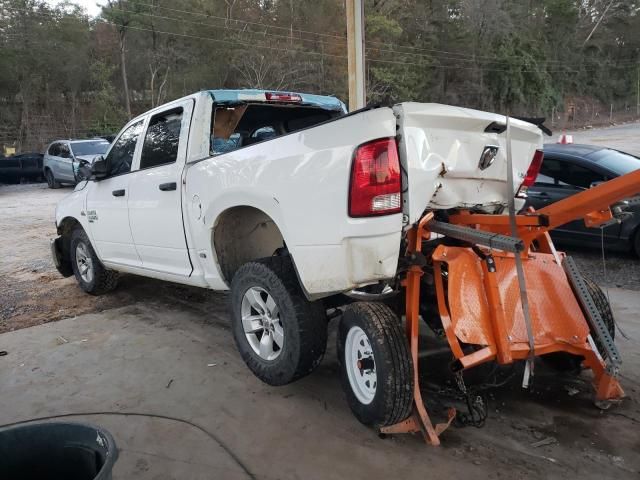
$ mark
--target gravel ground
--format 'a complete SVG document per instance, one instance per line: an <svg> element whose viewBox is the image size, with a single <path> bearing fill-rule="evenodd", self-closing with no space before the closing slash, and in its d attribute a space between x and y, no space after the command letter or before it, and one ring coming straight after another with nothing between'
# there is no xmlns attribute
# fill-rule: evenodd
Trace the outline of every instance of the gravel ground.
<svg viewBox="0 0 640 480"><path fill-rule="evenodd" d="M640 259L631 253L605 252L605 260L603 265L602 253L599 249L587 250L579 250L567 247L564 251L575 259L582 273L591 278L603 287L615 287L638 291L640 290Z"/></svg>
<svg viewBox="0 0 640 480"><path fill-rule="evenodd" d="M573 135L574 143L601 145L624 151L640 157L640 123L630 123L628 124L613 126L608 128L590 129L585 129L567 132L566 133ZM546 137L545 141L550 142L557 141L558 136L563 132L556 130L552 138Z"/></svg>

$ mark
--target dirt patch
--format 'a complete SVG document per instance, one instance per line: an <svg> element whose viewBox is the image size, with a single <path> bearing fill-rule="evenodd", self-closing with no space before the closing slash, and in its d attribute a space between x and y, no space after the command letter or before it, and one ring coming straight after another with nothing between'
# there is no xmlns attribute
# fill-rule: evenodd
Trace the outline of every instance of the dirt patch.
<svg viewBox="0 0 640 480"><path fill-rule="evenodd" d="M109 295L101 296L87 295L79 289L74 277L64 278L57 272L51 258L49 241L56 236L54 221L56 203L70 192L70 187L52 191L43 184L0 186L0 229L3 233L1 242L3 255L0 261L0 333L80 315L133 304L140 301L171 305L179 304L186 308L201 310L206 315L206 311L218 311L225 302L219 302L221 294L198 288L188 287L131 275L121 275L118 290Z"/></svg>

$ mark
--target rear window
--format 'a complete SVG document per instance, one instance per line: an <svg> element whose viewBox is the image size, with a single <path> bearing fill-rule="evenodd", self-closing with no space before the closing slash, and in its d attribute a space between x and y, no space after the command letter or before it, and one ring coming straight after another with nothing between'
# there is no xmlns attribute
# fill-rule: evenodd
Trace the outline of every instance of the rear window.
<svg viewBox="0 0 640 480"><path fill-rule="evenodd" d="M71 148L75 156L92 155L102 155L107 151L109 146L109 142L102 140L97 141L81 142L71 142Z"/></svg>
<svg viewBox="0 0 640 480"><path fill-rule="evenodd" d="M312 127L318 124L343 115L343 111L334 111L321 109L317 107L262 104L244 104L232 106L217 106L214 110L212 117L211 148L211 154L217 155L229 152L242 147L269 140L299 130Z"/></svg>
<svg viewBox="0 0 640 480"><path fill-rule="evenodd" d="M608 149L603 149L588 156L589 159L593 160L603 167L608 169L620 175L624 175L640 168L640 158L616 150Z"/></svg>

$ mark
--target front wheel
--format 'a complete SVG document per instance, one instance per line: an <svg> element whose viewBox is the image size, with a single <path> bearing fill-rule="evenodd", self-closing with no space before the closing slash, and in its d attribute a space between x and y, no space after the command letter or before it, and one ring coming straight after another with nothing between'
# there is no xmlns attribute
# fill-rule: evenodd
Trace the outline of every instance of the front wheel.
<svg viewBox="0 0 640 480"><path fill-rule="evenodd" d="M93 248L85 231L81 228L76 228L72 234L70 244L70 253L72 269L78 283L85 292L95 295L103 294L116 288L118 280L118 272L106 269L99 260Z"/></svg>
<svg viewBox="0 0 640 480"><path fill-rule="evenodd" d="M387 305L375 302L359 302L348 306L345 310L340 323L338 335L338 356L341 366L342 383L350 408L358 420L365 425L377 427L389 426L406 419L411 411L413 395L413 367L406 338L401 328L399 319Z"/></svg>
<svg viewBox="0 0 640 480"><path fill-rule="evenodd" d="M327 324L325 312L321 302L308 302L297 283L297 278L290 258L277 256L254 262L247 263L240 267L233 277L230 297L234 340L243 359L254 375L267 384L275 386L288 384L309 374L318 366L325 353L327 340Z"/></svg>

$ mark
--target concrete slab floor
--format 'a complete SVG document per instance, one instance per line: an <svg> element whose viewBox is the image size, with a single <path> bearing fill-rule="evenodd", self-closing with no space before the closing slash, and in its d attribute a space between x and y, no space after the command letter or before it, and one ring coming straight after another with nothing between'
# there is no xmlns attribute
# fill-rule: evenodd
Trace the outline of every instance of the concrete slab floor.
<svg viewBox="0 0 640 480"><path fill-rule="evenodd" d="M266 386L251 375L236 352L224 310L207 314L165 302L147 302L45 324L0 335L0 350L7 350L9 355L0 358L0 424L60 414L78 414L69 419L89 421L106 427L115 437L121 454L114 470L114 479L207 479L211 478L310 479L349 479L450 477L499 478L636 478L640 469L640 410L637 399L640 392L639 301L637 293L611 289L611 298L623 329L631 339L618 338L625 362L623 384L629 397L621 406L603 414L592 406L587 379L577 380L539 372L535 392L523 392L518 386L520 378L492 394L490 416L485 428L451 428L443 435L441 448L426 447L417 436L398 436L381 441L373 431L359 424L349 411L340 389L333 331L326 359L314 374L294 384L277 388ZM540 447L531 446L539 439L552 437L557 443ZM564 384L575 386L579 393L569 396ZM169 418L122 415L128 413L173 417Z"/></svg>

